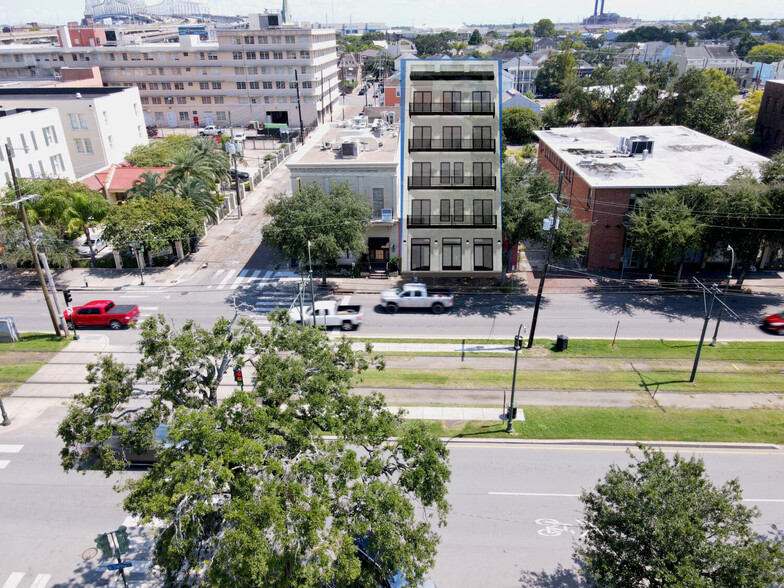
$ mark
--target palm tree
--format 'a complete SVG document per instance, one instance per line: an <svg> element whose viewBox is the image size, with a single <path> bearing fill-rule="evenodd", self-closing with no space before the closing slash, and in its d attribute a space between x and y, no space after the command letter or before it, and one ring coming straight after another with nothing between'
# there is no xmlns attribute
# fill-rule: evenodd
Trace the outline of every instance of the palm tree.
<svg viewBox="0 0 784 588"><path fill-rule="evenodd" d="M228 153L224 150L222 145L218 146L216 142L208 138L194 138L192 145L194 149L204 154L209 161L210 168L212 169L215 183L227 177L228 173L227 171L230 165Z"/></svg>
<svg viewBox="0 0 784 588"><path fill-rule="evenodd" d="M96 268L96 258L89 227L89 223L99 223L105 218L111 208L111 204L98 194L93 192L76 192L72 194L69 208L67 212L69 229L79 229L83 231L90 250L91 266Z"/></svg>
<svg viewBox="0 0 784 588"><path fill-rule="evenodd" d="M172 158L172 167L166 175L165 181L172 191L176 191L176 186L184 180L186 176L200 179L209 185L216 182L213 164L210 157L205 151L193 147L189 147L175 152Z"/></svg>
<svg viewBox="0 0 784 588"><path fill-rule="evenodd" d="M199 178L186 175L183 180L174 185L172 192L183 199L189 201L208 218L213 222L217 221L216 207L220 204L221 199L217 197L206 182Z"/></svg>
<svg viewBox="0 0 784 588"><path fill-rule="evenodd" d="M161 174L148 170L141 175L134 183L131 189L126 192L126 198L131 199L139 197L148 198L163 191L162 180Z"/></svg>

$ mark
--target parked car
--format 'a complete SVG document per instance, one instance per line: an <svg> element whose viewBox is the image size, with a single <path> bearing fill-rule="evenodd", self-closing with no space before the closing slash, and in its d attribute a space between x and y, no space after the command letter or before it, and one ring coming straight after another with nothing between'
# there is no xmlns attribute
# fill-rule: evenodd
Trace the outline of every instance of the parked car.
<svg viewBox="0 0 784 588"><path fill-rule="evenodd" d="M435 314L440 314L453 306L454 298L450 290L442 289L428 289L425 284L417 283L410 283L395 289L387 290L381 293L382 304L386 309L388 313L394 313L403 308L429 308Z"/></svg>
<svg viewBox="0 0 784 588"><path fill-rule="evenodd" d="M229 168L228 172L232 180L236 180L238 176L241 181L250 179L250 173L240 170L239 169L236 173L234 168Z"/></svg>
<svg viewBox="0 0 784 588"><path fill-rule="evenodd" d="M101 234L91 233L90 242L92 242L93 250L97 253L108 247L108 243L103 239ZM91 254L89 243L86 238L77 245L77 250L81 256L90 256Z"/></svg>
<svg viewBox="0 0 784 588"><path fill-rule="evenodd" d="M199 136L219 136L224 134L224 129L219 128L214 125L209 125L199 130Z"/></svg>
<svg viewBox="0 0 784 588"><path fill-rule="evenodd" d="M379 588L414 588L407 580L402 571L398 570L396 573L392 574L385 570L379 562L376 554L370 549L368 536L354 538L354 543L361 561L362 567L369 570ZM425 577L424 582L420 584L415 588L436 588L435 582Z"/></svg>
<svg viewBox="0 0 784 588"><path fill-rule="evenodd" d="M314 304L316 318L315 323L317 326L334 327L339 326L343 331L355 330L362 322L361 306L357 305L339 305L334 301L319 301ZM314 325L313 314L313 308L309 305L303 305L303 311L306 325ZM300 310L296 305L289 313L290 322L301 323Z"/></svg>
<svg viewBox="0 0 784 588"><path fill-rule="evenodd" d="M130 446L134 444L129 437L133 432L128 425L120 425L124 428L118 433L113 433L105 443L98 445L90 443L81 446L80 451L83 463L87 464L91 461L99 458L104 447L108 447L115 458L129 463L133 465L151 466L160 459L159 453L161 449L171 446L171 442L168 441L169 425L161 424L156 427L153 432L153 438L150 443L146 443L142 448Z"/></svg>
<svg viewBox="0 0 784 588"><path fill-rule="evenodd" d="M367 89L363 87L363 88L360 89L358 95L364 95L366 93Z"/></svg>
<svg viewBox="0 0 784 588"><path fill-rule="evenodd" d="M745 96L749 94L750 93L749 89L744 89L746 88L739 90L739 94Z"/></svg>
<svg viewBox="0 0 784 588"><path fill-rule="evenodd" d="M232 141L235 142L244 142L246 138L246 136L244 132L237 132L232 135Z"/></svg>
<svg viewBox="0 0 784 588"><path fill-rule="evenodd" d="M96 326L107 326L115 330L134 323L138 318L140 314L138 306L134 305L116 305L112 300L95 300L84 305L66 309L63 314L66 320L72 320L77 327Z"/></svg>
<svg viewBox="0 0 784 588"><path fill-rule="evenodd" d="M159 135L159 129L157 125L153 124L151 125L147 125L146 128L148 137L153 137Z"/></svg>
<svg viewBox="0 0 784 588"><path fill-rule="evenodd" d="M773 333L778 334L784 334L784 310L780 311L780 312L767 316L763 319L763 328Z"/></svg>

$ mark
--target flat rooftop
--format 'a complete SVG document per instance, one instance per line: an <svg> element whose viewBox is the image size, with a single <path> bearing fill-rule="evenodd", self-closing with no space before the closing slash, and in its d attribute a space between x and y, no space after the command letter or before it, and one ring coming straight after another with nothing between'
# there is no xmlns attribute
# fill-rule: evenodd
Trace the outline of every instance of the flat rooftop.
<svg viewBox="0 0 784 588"><path fill-rule="evenodd" d="M559 128L535 132L541 142L547 146L592 188L672 188L698 182L710 185L723 185L731 176L745 169L759 176L759 166L769 159L682 126L648 126L644 127L581 127ZM630 156L619 151L621 139L643 135L653 142L652 153L643 159L643 155Z"/></svg>
<svg viewBox="0 0 784 588"><path fill-rule="evenodd" d="M369 129L355 129L333 128L327 131L321 141L303 152L299 158L293 158L286 164L290 167L328 164L349 166L354 165L364 165L372 163L389 164L395 164L399 156L399 129L390 127L380 134L374 134ZM341 158L339 148L344 141L353 141L358 140L362 148L356 158ZM330 148L324 148L328 143Z"/></svg>

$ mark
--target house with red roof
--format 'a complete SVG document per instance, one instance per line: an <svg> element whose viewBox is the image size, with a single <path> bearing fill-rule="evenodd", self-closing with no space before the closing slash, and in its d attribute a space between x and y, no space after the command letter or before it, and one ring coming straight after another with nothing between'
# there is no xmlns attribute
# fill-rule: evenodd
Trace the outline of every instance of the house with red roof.
<svg viewBox="0 0 784 588"><path fill-rule="evenodd" d="M93 174L78 181L93 190L101 192L108 201L115 204L126 200L126 194L142 176L147 171L158 174L163 178L172 167L132 167L112 164L108 169Z"/></svg>

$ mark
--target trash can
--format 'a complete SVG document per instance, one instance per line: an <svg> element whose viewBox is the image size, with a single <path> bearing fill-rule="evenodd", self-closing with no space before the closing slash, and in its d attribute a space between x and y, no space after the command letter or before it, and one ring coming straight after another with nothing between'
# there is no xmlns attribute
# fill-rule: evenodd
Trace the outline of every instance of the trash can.
<svg viewBox="0 0 784 588"><path fill-rule="evenodd" d="M567 349L568 345L568 337L564 335L558 335L557 337L555 351L563 351Z"/></svg>

